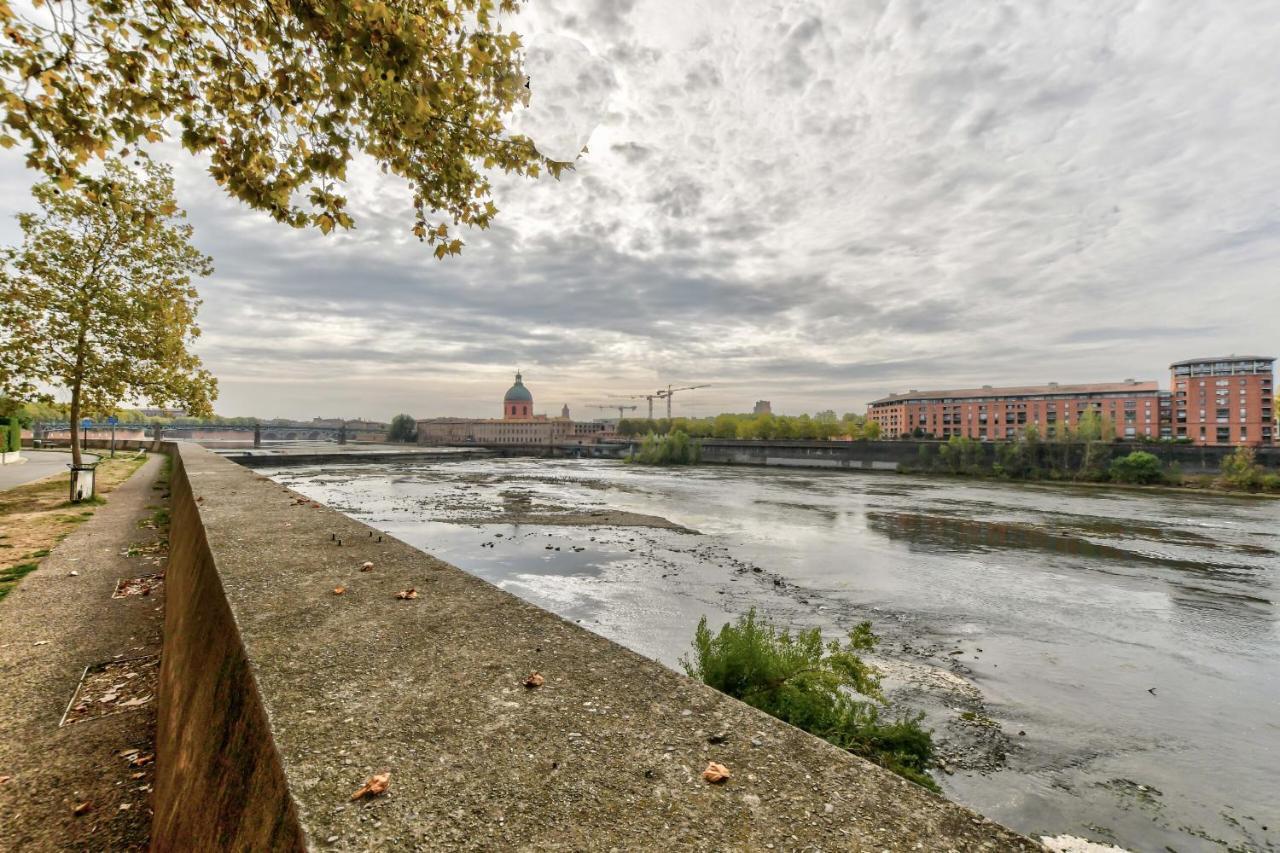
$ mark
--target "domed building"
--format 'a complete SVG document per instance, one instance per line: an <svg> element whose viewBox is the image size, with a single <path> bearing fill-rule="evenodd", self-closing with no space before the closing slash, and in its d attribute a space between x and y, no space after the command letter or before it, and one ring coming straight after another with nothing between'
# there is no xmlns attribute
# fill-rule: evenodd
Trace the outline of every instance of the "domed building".
<svg viewBox="0 0 1280 853"><path fill-rule="evenodd" d="M507 391L504 397L504 411L503 418L507 420L533 419L533 398L531 393L523 383L521 374L518 370L515 375L515 382Z"/></svg>

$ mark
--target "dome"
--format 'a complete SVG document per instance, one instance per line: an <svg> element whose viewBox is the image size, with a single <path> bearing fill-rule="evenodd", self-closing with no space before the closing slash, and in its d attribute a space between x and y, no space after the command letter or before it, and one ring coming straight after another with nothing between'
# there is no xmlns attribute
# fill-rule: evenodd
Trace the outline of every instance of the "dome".
<svg viewBox="0 0 1280 853"><path fill-rule="evenodd" d="M531 392L523 385L521 373L517 372L515 376L515 383L506 393L504 397L504 402L532 402L532 397Z"/></svg>

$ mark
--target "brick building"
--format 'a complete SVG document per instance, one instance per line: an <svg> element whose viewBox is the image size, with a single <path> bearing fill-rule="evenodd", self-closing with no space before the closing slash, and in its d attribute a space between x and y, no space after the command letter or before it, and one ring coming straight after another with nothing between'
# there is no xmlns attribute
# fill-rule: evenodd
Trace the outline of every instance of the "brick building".
<svg viewBox="0 0 1280 853"><path fill-rule="evenodd" d="M909 392L884 397L869 404L868 418L879 424L883 436L930 435L939 438L962 436L980 440L1014 439L1032 425L1042 437L1052 436L1066 427L1075 428L1086 411L1111 419L1118 438L1161 437L1162 394L1155 381L1127 380L1123 382L1070 385L1054 383L1038 386L992 387Z"/></svg>
<svg viewBox="0 0 1280 853"><path fill-rule="evenodd" d="M1258 356L1226 356L1222 357L1191 359L1173 363L1170 367L1173 404L1173 428L1175 437L1189 440L1198 445L1231 445L1271 446L1277 439L1274 400L1274 358Z"/></svg>
<svg viewBox="0 0 1280 853"><path fill-rule="evenodd" d="M1274 401L1274 357L1230 356L1179 361L1171 365L1171 391L1162 391L1154 381L1032 386L940 390L890 395L868 404L868 418L879 424L885 437L925 435L946 439L954 435L981 440L1015 439L1028 425L1035 426L1041 436L1048 437L1077 424L1084 413L1091 411L1113 422L1117 439L1172 438L1208 445L1218 444L1271 446L1277 438Z"/></svg>

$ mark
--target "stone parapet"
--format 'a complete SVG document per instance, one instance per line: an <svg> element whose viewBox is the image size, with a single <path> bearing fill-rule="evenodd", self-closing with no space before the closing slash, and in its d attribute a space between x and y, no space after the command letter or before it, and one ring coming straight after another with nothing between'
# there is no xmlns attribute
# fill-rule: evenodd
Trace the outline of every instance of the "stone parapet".
<svg viewBox="0 0 1280 853"><path fill-rule="evenodd" d="M261 849L730 850L1039 850L1038 844L387 536L311 501L195 445L175 444L172 538L160 704L153 846L157 850ZM370 799L350 799L369 775L390 771L389 791ZM700 775L710 760L728 766L729 782L711 786ZM522 686L533 670L546 678L541 688ZM416 600L395 597L406 588L417 589Z"/></svg>

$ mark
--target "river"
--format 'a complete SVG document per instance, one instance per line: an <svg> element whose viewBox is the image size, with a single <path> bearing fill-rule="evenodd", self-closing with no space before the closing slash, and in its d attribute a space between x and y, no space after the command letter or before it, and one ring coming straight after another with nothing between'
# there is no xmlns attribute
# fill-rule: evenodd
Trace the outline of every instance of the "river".
<svg viewBox="0 0 1280 853"><path fill-rule="evenodd" d="M922 478L893 475L713 467L647 469L604 460L511 459L276 469L263 474L669 666L677 667L701 614L715 627L754 606L776 622L798 628L819 626L834 637L866 618L883 639L878 654L895 707L924 709L946 767L936 773L948 796L1032 836L1070 834L1139 851L1274 850L1280 845L1280 502L1240 497ZM593 527L502 523L504 516L599 512L608 509L659 516L697 533L646 526Z"/></svg>

